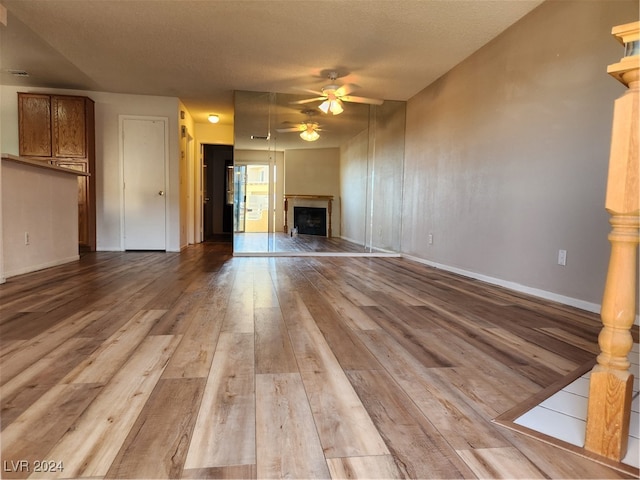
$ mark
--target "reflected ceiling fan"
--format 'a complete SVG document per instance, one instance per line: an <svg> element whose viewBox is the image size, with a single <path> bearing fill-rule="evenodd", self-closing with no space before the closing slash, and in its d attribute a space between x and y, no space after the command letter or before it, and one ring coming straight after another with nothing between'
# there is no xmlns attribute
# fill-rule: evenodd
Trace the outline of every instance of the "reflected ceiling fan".
<svg viewBox="0 0 640 480"><path fill-rule="evenodd" d="M312 115L316 115L313 110L302 111L308 117L306 121L298 123L291 127L277 129L277 131L281 133L294 132L299 132L302 139L306 141L317 141L320 137L318 132L323 130L322 129L319 124L311 119Z"/></svg>
<svg viewBox="0 0 640 480"><path fill-rule="evenodd" d="M329 73L329 79L332 83L323 87L320 91L306 90L312 93L320 95L316 97L292 102L292 104L303 104L322 101L318 108L325 114L330 113L334 115L338 115L344 111L343 102L347 102L377 105L381 105L383 100L349 95L359 87L353 84L338 85L334 83L338 77L338 73L334 71Z"/></svg>

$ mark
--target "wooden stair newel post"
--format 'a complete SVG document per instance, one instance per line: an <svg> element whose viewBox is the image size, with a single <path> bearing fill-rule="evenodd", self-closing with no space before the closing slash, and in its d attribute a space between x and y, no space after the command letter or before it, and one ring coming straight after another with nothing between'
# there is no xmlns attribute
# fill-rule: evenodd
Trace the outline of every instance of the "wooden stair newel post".
<svg viewBox="0 0 640 480"><path fill-rule="evenodd" d="M286 235L287 234L289 233L288 220L288 198L284 197L284 224L283 231Z"/></svg>
<svg viewBox="0 0 640 480"><path fill-rule="evenodd" d="M610 221L612 228L609 238L611 245L611 254L603 297L601 315L603 326L598 341L601 350L591 374L586 428L585 449L619 462L626 454L628 438L633 381L633 376L629 371L628 354L633 344L630 329L634 322L637 290L637 266L640 220L640 193L638 187L639 164L638 145L640 86L638 49L639 45L639 21L613 28L612 33L625 47L625 56L620 62L608 67L608 72L629 88L615 103L605 207L611 216Z"/></svg>

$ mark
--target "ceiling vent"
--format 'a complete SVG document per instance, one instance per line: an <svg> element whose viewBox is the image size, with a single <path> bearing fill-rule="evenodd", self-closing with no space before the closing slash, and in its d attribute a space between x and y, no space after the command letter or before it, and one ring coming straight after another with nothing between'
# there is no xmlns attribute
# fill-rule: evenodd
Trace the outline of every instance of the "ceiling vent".
<svg viewBox="0 0 640 480"><path fill-rule="evenodd" d="M6 72L14 76L19 77L28 77L29 75L29 73L27 71L21 70L7 69Z"/></svg>

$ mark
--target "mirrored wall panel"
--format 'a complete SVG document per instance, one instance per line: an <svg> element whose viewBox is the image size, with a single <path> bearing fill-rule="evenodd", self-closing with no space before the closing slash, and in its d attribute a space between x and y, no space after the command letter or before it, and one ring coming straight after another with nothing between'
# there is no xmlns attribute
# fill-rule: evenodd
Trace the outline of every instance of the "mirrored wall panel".
<svg viewBox="0 0 640 480"><path fill-rule="evenodd" d="M345 103L339 115L324 114L318 107L320 102L301 103L310 96L239 91L235 95L234 212L234 252L246 254L277 252L298 253L321 252L367 253L374 252L397 252L400 248L402 185L404 149L405 102L386 101L381 105Z"/></svg>

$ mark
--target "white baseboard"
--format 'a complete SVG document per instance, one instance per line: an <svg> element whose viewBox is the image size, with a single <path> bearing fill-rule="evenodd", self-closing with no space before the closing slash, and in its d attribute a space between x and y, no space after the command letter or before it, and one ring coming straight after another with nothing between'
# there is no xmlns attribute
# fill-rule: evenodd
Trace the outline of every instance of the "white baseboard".
<svg viewBox="0 0 640 480"><path fill-rule="evenodd" d="M398 254L398 252L394 250L390 250L377 247L372 247L377 251L374 253L381 253L394 254L389 256L401 257L401 254ZM361 240L357 240L344 236L340 236L336 237L339 238L357 245L361 245L363 249L366 248L363 244Z"/></svg>
<svg viewBox="0 0 640 480"><path fill-rule="evenodd" d="M353 239L349 237L341 235L337 237L344 240L345 240L358 245L362 245L364 249L364 245L362 241L361 240Z"/></svg>
<svg viewBox="0 0 640 480"><path fill-rule="evenodd" d="M80 257L78 254L73 256L59 259L53 261L47 262L40 264L24 266L16 269L4 272L5 278L8 278L49 268L80 260L79 259Z"/></svg>
<svg viewBox="0 0 640 480"><path fill-rule="evenodd" d="M592 303L540 289L535 288L509 281L450 266L427 260L403 253L402 257L410 260L464 276L509 289L566 305L578 308L587 311L599 314L601 309L601 305Z"/></svg>
<svg viewBox="0 0 640 480"><path fill-rule="evenodd" d="M119 245L117 246L97 246L96 251L99 252L120 252L124 251L122 247Z"/></svg>

